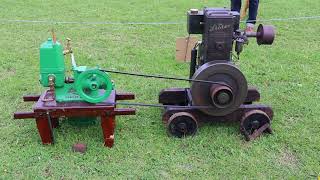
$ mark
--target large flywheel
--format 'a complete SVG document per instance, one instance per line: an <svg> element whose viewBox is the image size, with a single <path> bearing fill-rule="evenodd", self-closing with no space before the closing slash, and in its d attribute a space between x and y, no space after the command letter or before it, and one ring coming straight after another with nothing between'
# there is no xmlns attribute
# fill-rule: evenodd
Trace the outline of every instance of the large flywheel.
<svg viewBox="0 0 320 180"><path fill-rule="evenodd" d="M203 65L194 73L193 78L195 80L202 80L216 82L211 84L210 83L192 82L190 90L192 98L192 102L194 106L211 106L214 108L201 108L200 110L205 113L214 116L223 116L228 114L234 111L244 102L247 95L248 88L246 78L238 68L232 64L227 62L221 62L217 63L212 61L207 63Z"/></svg>

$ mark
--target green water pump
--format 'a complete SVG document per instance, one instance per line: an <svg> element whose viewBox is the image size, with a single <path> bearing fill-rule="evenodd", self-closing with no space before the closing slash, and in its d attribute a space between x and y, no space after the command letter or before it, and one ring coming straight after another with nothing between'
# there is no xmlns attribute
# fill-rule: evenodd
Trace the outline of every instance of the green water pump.
<svg viewBox="0 0 320 180"><path fill-rule="evenodd" d="M102 72L98 67L93 68L89 68L85 66L77 66L71 46L70 39L68 39L66 49L63 49L62 45L58 42L54 36L52 38L48 38L48 40L41 45L40 50L40 83L45 87L50 87L50 89L54 94L54 99L58 102L68 102L83 101L91 103L98 103L103 101L107 99L111 93L114 88L114 85L109 76L106 72ZM66 77L66 72L64 56L70 54L72 65L73 77Z"/></svg>

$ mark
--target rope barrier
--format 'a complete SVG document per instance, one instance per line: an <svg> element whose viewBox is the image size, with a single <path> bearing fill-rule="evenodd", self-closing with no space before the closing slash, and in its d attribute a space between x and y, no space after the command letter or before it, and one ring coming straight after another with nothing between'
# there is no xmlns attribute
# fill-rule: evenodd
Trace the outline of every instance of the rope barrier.
<svg viewBox="0 0 320 180"><path fill-rule="evenodd" d="M0 22L3 23L40 23L47 24L76 24L95 25L175 25L184 24L186 23L180 22L89 22L71 21L56 21L38 20L16 20L0 19Z"/></svg>
<svg viewBox="0 0 320 180"><path fill-rule="evenodd" d="M260 19L262 20L257 19L256 22L267 22L282 21L291 21L298 20L296 21L301 20L320 20L320 16L306 16L304 17L298 17L284 18L280 18L264 19ZM243 22L253 22L251 21L240 21Z"/></svg>
<svg viewBox="0 0 320 180"><path fill-rule="evenodd" d="M90 25L180 25L187 24L184 22L113 22L109 21L93 22L88 22L82 21L84 22L78 21L60 21L40 20L20 20L4 19L0 19L0 23L30 23L37 24L35 23L42 24L71 24ZM284 21L293 21L312 20L320 20L320 16L305 16L301 17L297 17L281 18L261 19L256 20L256 22L265 22ZM249 21L239 21L243 23L247 22L251 22Z"/></svg>

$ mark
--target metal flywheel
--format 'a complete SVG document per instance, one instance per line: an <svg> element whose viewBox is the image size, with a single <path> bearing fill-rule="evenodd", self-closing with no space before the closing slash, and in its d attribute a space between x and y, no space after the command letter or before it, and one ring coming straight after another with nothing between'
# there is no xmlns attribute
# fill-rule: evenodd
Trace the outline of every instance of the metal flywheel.
<svg viewBox="0 0 320 180"><path fill-rule="evenodd" d="M76 89L81 98L88 102L93 103L98 103L103 101L108 98L110 94L113 89L113 84L108 74L97 69L91 69L93 70L88 70L81 73L76 80Z"/></svg>

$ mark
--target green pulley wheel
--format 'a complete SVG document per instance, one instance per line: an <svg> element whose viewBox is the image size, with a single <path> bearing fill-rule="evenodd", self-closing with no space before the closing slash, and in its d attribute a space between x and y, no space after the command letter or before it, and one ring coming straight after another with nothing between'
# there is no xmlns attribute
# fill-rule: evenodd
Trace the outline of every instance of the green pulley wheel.
<svg viewBox="0 0 320 180"><path fill-rule="evenodd" d="M81 73L75 81L76 89L80 97L84 100L91 103L98 103L103 101L108 98L113 89L113 84L108 74L97 69L91 69L93 70L88 70Z"/></svg>

